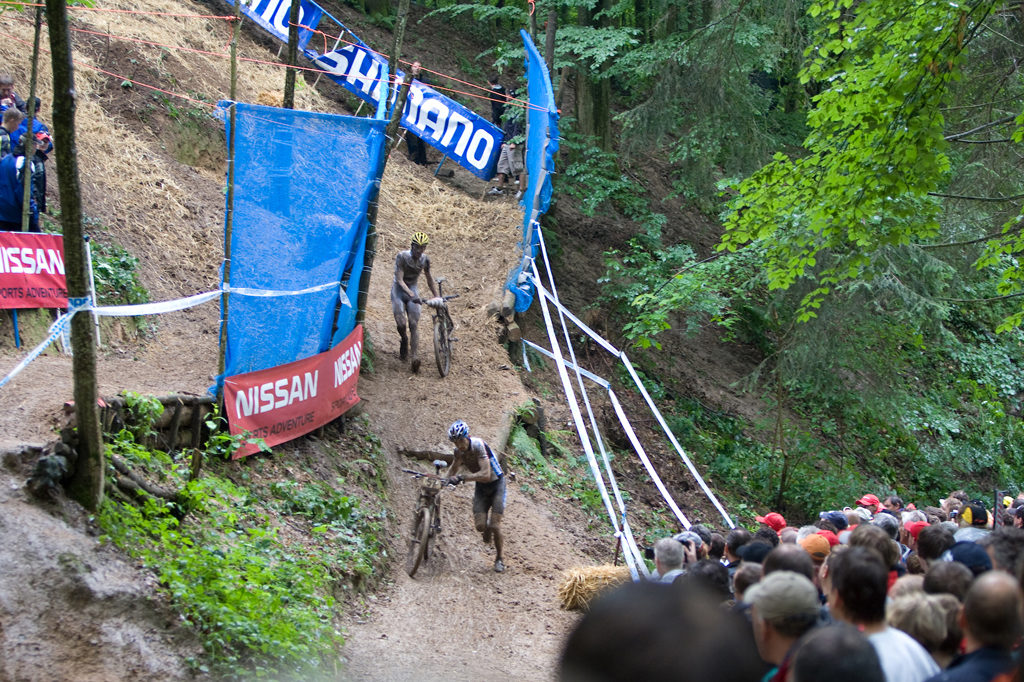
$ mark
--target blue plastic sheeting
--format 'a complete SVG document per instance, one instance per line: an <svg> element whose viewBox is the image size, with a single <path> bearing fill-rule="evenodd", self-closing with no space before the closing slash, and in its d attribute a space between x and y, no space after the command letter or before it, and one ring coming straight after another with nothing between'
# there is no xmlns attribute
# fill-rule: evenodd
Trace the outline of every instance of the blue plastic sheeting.
<svg viewBox="0 0 1024 682"><path fill-rule="evenodd" d="M366 209L383 150L385 121L299 111L239 103L236 111L234 208L231 233L229 287L263 291L228 294L226 369L227 376L269 368L324 352L353 329L367 224ZM230 136L229 101L218 105ZM294 295L286 293L334 283L324 290Z"/></svg>
<svg viewBox="0 0 1024 682"><path fill-rule="evenodd" d="M521 29L521 36L526 50L525 67L526 71L529 107L527 114L527 133L525 163L528 182L523 201L524 208L523 239L520 246L524 255L524 261L510 273L506 286L516 295L515 312L525 312L532 303L535 293L533 285L523 275L523 270L528 264L526 258L533 259L539 244L539 219L550 207L552 189L551 176L554 172L554 158L558 148L558 112L547 66L534 45L527 31Z"/></svg>

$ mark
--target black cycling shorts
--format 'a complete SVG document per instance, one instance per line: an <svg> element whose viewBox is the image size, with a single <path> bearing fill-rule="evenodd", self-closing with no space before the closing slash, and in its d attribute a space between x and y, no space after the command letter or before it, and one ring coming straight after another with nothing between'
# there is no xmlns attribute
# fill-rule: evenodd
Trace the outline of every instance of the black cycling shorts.
<svg viewBox="0 0 1024 682"><path fill-rule="evenodd" d="M503 514L504 512L506 497L506 490L505 477L501 476L495 481L485 483L477 482L473 500L473 510L474 514L486 513L490 510L492 513Z"/></svg>

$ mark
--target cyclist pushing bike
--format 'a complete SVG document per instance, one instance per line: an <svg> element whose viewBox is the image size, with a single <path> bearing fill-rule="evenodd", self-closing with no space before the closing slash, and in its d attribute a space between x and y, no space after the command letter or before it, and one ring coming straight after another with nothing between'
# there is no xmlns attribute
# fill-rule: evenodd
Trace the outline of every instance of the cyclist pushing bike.
<svg viewBox="0 0 1024 682"><path fill-rule="evenodd" d="M484 542L489 544L493 538L496 554L494 565L495 572L504 572L503 553L503 534L501 528L506 496L505 474L497 457L482 439L469 436L469 426L459 419L448 428L448 436L455 446L453 461L449 470L448 483L457 484L466 481L476 482L473 504L474 523L477 531L482 533ZM463 469L467 470L465 474L457 473Z"/></svg>
<svg viewBox="0 0 1024 682"><path fill-rule="evenodd" d="M411 356L411 372L418 373L420 362L417 356L418 346L418 326L421 309L417 285L421 273L426 276L427 283L433 296L438 297L436 285L430 271L430 259L424 252L429 242L429 238L425 233L417 231L412 234L410 250L398 252L395 261L394 281L391 291L391 301L399 335L401 340L400 351L400 360L404 361ZM406 330L408 319L408 337Z"/></svg>

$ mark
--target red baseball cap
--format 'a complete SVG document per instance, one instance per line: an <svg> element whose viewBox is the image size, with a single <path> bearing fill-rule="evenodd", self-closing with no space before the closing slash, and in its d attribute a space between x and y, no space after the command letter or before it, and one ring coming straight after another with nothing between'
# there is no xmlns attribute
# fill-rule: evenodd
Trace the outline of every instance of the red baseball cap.
<svg viewBox="0 0 1024 682"><path fill-rule="evenodd" d="M819 530L816 535L820 535L826 539L831 547L841 544L839 540L835 533L829 530Z"/></svg>
<svg viewBox="0 0 1024 682"><path fill-rule="evenodd" d="M787 524L784 518L780 513L775 512L771 512L763 516L755 516L755 520L768 526L774 530L777 533L787 526Z"/></svg>
<svg viewBox="0 0 1024 682"><path fill-rule="evenodd" d="M922 529L931 525L927 522L923 521L916 521L905 524L905 528L912 537L917 540Z"/></svg>
<svg viewBox="0 0 1024 682"><path fill-rule="evenodd" d="M876 495L869 493L862 496L857 502L858 505L873 508L877 512L881 504L879 499Z"/></svg>

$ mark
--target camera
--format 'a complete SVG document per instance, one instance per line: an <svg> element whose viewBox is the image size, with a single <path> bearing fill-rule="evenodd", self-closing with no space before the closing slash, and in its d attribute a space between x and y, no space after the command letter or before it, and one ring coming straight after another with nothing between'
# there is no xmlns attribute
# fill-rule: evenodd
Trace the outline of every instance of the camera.
<svg viewBox="0 0 1024 682"><path fill-rule="evenodd" d="M654 552L654 547L644 547L644 555L645 559L653 561L655 557Z"/></svg>

